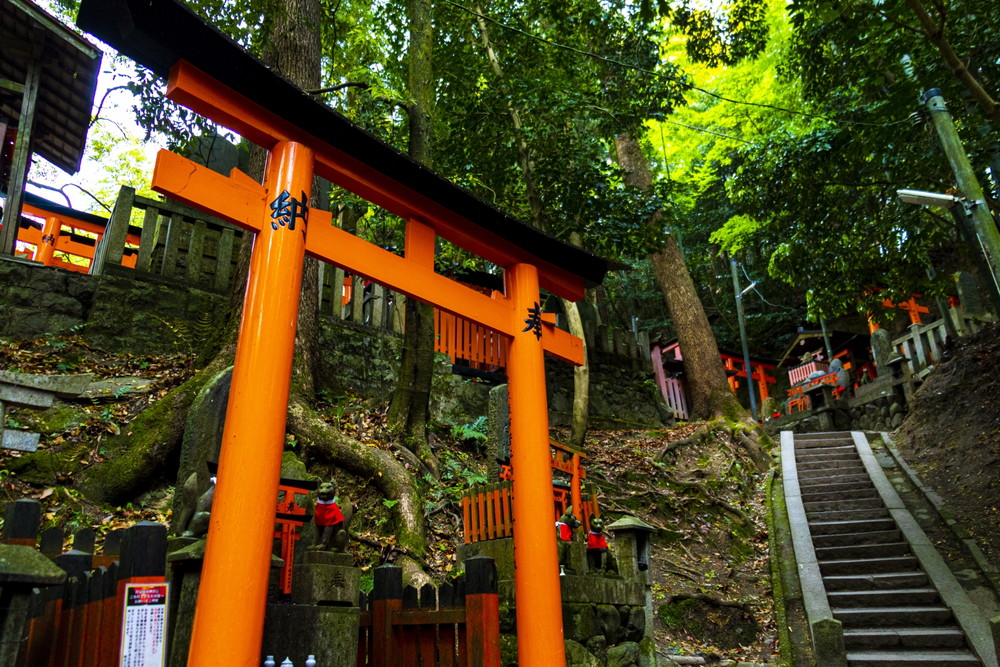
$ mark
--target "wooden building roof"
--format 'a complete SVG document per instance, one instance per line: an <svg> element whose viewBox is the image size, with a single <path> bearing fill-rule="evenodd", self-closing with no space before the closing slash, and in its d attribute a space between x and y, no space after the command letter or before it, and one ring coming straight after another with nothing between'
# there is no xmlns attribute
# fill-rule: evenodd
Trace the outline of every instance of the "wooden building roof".
<svg viewBox="0 0 1000 667"><path fill-rule="evenodd" d="M102 54L98 49L28 0L0 0L0 117L6 117L19 125L22 93L15 87L25 81L30 62L37 61L42 64L32 141L32 150L71 175L79 170L85 145Z"/></svg>

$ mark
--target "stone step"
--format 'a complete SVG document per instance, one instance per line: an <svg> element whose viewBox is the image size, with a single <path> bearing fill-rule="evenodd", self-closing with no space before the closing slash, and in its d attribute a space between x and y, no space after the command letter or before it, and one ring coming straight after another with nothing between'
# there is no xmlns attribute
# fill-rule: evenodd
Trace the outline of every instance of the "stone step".
<svg viewBox="0 0 1000 667"><path fill-rule="evenodd" d="M823 448L811 448L799 450L795 454L797 461L807 457L822 456L827 453L831 454L848 453L858 454L856 448L853 444L835 445Z"/></svg>
<svg viewBox="0 0 1000 667"><path fill-rule="evenodd" d="M953 623L953 618L951 610L943 606L925 606L880 607L831 609L834 618L841 621L845 628L897 627L902 626L916 627L939 626Z"/></svg>
<svg viewBox="0 0 1000 667"><path fill-rule="evenodd" d="M864 544L815 548L817 560L821 562L854 559L882 558L904 556L910 554L909 542L904 542Z"/></svg>
<svg viewBox="0 0 1000 667"><path fill-rule="evenodd" d="M880 497L869 498L849 499L845 499L834 501L826 501L804 502L803 505L808 516L815 512L821 512L836 511L858 509L876 509L884 507L884 503Z"/></svg>
<svg viewBox="0 0 1000 667"><path fill-rule="evenodd" d="M823 577L836 575L859 574L874 574L915 570L919 569L918 560L913 556L895 556L897 557L862 559L850 559L820 562L819 567Z"/></svg>
<svg viewBox="0 0 1000 667"><path fill-rule="evenodd" d="M811 489L806 492L801 493L801 498L804 503L821 502L834 502L872 498L881 498L873 484L869 483L852 489L845 489L821 491L816 491Z"/></svg>
<svg viewBox="0 0 1000 667"><path fill-rule="evenodd" d="M903 539L901 531L895 530L874 531L855 533L848 533L817 535L812 536L813 545L817 548L839 546L847 546L865 544L883 544L897 542Z"/></svg>
<svg viewBox="0 0 1000 667"><path fill-rule="evenodd" d="M833 521L809 521L810 532L814 535L826 535L873 532L881 532L897 529L895 522L892 518L877 519Z"/></svg>
<svg viewBox="0 0 1000 667"><path fill-rule="evenodd" d="M961 630L954 626L942 626L944 627L896 628L857 628L844 630L844 641L848 649L905 647L912 648L960 648L965 646L965 637Z"/></svg>
<svg viewBox="0 0 1000 667"><path fill-rule="evenodd" d="M831 481L826 480L804 483L800 479L800 493L809 493L822 491L851 490L856 488L875 487L867 475L858 475L852 476L839 477Z"/></svg>
<svg viewBox="0 0 1000 667"><path fill-rule="evenodd" d="M889 590L901 588L921 587L928 583L928 576L921 570L892 572L824 576L823 581L827 591L833 591L846 590L850 591L871 590Z"/></svg>
<svg viewBox="0 0 1000 667"><path fill-rule="evenodd" d="M796 436L794 443L796 449L808 449L820 447L835 447L849 445L854 446L854 442L852 436L841 434L836 434L829 437L816 437L816 434L810 434L810 437Z"/></svg>
<svg viewBox="0 0 1000 667"><path fill-rule="evenodd" d="M931 665L935 667L966 667L970 665L981 665L980 661L969 651L936 651L928 650L910 651L902 650L900 651L849 651L846 656L849 667L883 667L895 665L910 666Z"/></svg>
<svg viewBox="0 0 1000 667"><path fill-rule="evenodd" d="M839 466L832 466L828 465L821 468L817 467L812 467L798 470L798 476L800 480L815 481L843 475L848 475L867 474L863 464L855 462Z"/></svg>
<svg viewBox="0 0 1000 667"><path fill-rule="evenodd" d="M843 510L811 513L809 518L813 522L820 523L840 521L865 521L869 520L889 518L890 516L888 509L884 507L869 509Z"/></svg>
<svg viewBox="0 0 1000 667"><path fill-rule="evenodd" d="M835 468L842 467L846 465L861 465L861 460L857 454L846 453L844 454L835 454L825 455L821 457L797 457L796 466L799 471L827 468Z"/></svg>
<svg viewBox="0 0 1000 667"><path fill-rule="evenodd" d="M923 588L913 588L889 590L847 591L832 591L827 593L830 606L835 609L850 608L925 606L941 605L940 597L936 589L929 587Z"/></svg>

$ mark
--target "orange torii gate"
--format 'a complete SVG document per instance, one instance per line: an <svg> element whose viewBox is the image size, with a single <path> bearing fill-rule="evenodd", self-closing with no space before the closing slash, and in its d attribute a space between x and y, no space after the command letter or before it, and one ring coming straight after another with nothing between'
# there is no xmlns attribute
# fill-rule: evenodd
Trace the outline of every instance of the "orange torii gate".
<svg viewBox="0 0 1000 667"><path fill-rule="evenodd" d="M599 283L610 266L605 260L548 236L490 207L376 139L275 74L175 0L83 0L78 25L160 74L169 74L167 96L233 130L269 151L263 186L235 169L228 178L164 150L159 154L153 180L154 189L256 234L219 463L219 471L188 664L203 667L228 664L250 667L259 661L273 532L274 505L279 474L304 255L309 254L419 300L484 325L509 339L508 373L515 481L514 526L519 664L548 667L565 664L559 575L551 514L551 476L543 352L580 365L583 361L582 342L541 319L539 287L574 301L583 297L586 285ZM309 207L314 172L405 219L405 254L401 257L334 227L330 213ZM505 293L492 298L434 272L435 237L454 242L504 269Z"/></svg>

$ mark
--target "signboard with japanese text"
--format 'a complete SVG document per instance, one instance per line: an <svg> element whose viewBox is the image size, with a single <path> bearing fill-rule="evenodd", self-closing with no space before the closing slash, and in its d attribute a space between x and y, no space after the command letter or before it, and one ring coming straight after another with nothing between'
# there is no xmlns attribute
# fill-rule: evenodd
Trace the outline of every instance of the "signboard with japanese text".
<svg viewBox="0 0 1000 667"><path fill-rule="evenodd" d="M168 584L164 583L126 585L120 667L161 667L165 664Z"/></svg>

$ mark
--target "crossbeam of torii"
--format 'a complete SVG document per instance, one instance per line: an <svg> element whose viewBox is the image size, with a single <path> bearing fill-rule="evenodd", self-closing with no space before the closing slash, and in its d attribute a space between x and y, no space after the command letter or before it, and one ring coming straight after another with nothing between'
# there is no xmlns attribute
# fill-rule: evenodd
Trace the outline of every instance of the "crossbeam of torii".
<svg viewBox="0 0 1000 667"><path fill-rule="evenodd" d="M158 73L169 73L168 96L266 148L269 154L263 186L236 170L227 178L165 151L158 156L153 188L256 234L219 463L219 471L188 664L207 667L225 663L249 667L259 662L273 530L273 507L279 475L304 254L309 254L500 332L510 340L508 362L514 492L514 529L519 663L547 667L565 663L559 581L553 524L547 412L543 355L545 351L575 364L583 363L581 341L539 319L539 285L562 297L577 301L587 285L599 283L610 266L604 260L538 232L490 207L367 134L270 71L174 0L83 0L78 24ZM401 216L406 222L405 254L401 258L334 227L329 213L308 208L314 172ZM434 272L435 236L451 241L504 268L505 295L492 299Z"/></svg>

